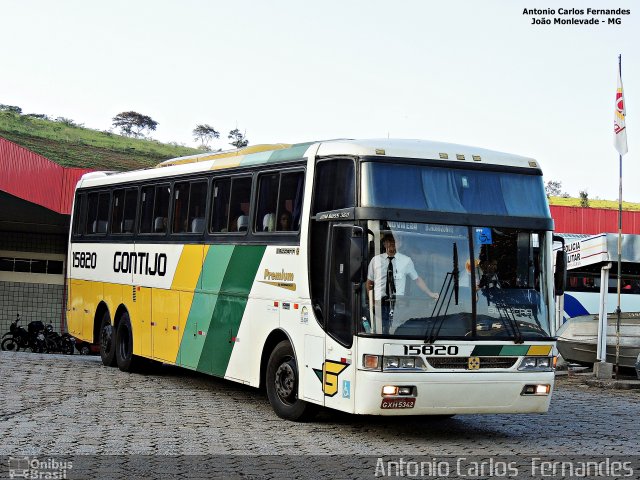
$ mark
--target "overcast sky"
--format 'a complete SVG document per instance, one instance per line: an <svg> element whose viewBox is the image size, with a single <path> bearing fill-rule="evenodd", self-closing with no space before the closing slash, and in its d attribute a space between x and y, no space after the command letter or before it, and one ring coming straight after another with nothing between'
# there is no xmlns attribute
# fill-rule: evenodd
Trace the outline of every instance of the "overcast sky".
<svg viewBox="0 0 640 480"><path fill-rule="evenodd" d="M24 112L68 117L95 129L108 130L115 113L135 109L160 122L153 138L196 146L191 133L196 124L207 123L224 133L238 126L252 143L298 142L331 138L418 138L465 144L534 157L540 161L546 178L563 181L563 189L574 196L586 188L591 198L618 199L618 157L613 145L613 115L618 54L622 54L629 151L624 158L624 200L640 201L640 4L631 0L604 0L550 2L509 0L323 1L166 1L59 1L0 0L2 23L0 30L0 103L20 106ZM621 25L608 25L604 15L600 25L531 25L532 16L523 15L524 8L628 8L632 14L623 16ZM214 147L228 148L226 138Z"/></svg>

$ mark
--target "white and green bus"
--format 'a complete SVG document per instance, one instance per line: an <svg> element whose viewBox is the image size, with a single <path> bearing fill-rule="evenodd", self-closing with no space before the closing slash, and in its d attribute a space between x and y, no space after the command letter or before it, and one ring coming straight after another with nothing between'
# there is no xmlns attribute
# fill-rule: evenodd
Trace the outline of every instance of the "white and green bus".
<svg viewBox="0 0 640 480"><path fill-rule="evenodd" d="M151 169L123 173L95 172L83 176L75 192L68 265L68 325L71 334L82 340L100 344L103 363L129 372L155 360L265 389L277 415L292 420L308 418L321 406L357 414L394 415L546 412L554 384L554 288L562 289L562 270L553 275L551 219L538 162L529 158L446 143L387 140L338 140L290 145L279 144L173 159Z"/></svg>

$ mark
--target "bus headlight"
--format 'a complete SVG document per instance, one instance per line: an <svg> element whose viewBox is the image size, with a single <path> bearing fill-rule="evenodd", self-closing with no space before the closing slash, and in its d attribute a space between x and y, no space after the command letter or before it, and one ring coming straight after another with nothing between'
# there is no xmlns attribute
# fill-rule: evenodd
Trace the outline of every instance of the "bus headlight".
<svg viewBox="0 0 640 480"><path fill-rule="evenodd" d="M420 357L406 356L384 356L368 354L363 354L362 367L364 370L403 371L426 371L427 368L424 362Z"/></svg>
<svg viewBox="0 0 640 480"><path fill-rule="evenodd" d="M421 370L427 370L427 369L423 361L420 357L408 356L385 356L383 359L383 371L399 371L408 370L412 371Z"/></svg>
<svg viewBox="0 0 640 480"><path fill-rule="evenodd" d="M384 357L383 369L395 369L399 368L400 364L400 362L399 357Z"/></svg>
<svg viewBox="0 0 640 480"><path fill-rule="evenodd" d="M518 368L519 371L552 371L554 367L555 363L553 357L524 357L520 364Z"/></svg>

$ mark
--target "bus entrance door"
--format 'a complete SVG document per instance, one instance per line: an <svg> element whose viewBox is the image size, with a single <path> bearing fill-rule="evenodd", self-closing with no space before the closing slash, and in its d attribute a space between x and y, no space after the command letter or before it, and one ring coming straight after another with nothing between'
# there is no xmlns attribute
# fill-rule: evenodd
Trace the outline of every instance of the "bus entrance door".
<svg viewBox="0 0 640 480"><path fill-rule="evenodd" d="M325 397L325 406L345 411L352 412L354 407L353 385L355 376L353 361L353 303L354 290L351 278L351 249L353 233L357 228L351 225L333 224L331 231L331 247L328 252L330 257L326 283L327 288L326 323L325 361L323 367L323 386Z"/></svg>

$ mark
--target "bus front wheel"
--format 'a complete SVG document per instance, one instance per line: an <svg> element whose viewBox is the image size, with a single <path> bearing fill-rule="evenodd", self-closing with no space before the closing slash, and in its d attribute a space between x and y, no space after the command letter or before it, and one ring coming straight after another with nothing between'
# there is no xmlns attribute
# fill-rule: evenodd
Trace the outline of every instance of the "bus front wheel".
<svg viewBox="0 0 640 480"><path fill-rule="evenodd" d="M295 356L291 344L287 341L281 341L274 349L270 355L266 371L266 377L265 381L268 398L276 414L282 418L294 421L302 421L311 419L318 412L318 406L299 399L298 394L299 376Z"/></svg>
<svg viewBox="0 0 640 480"><path fill-rule="evenodd" d="M105 311L101 319L99 340L100 342L100 354L103 365L111 367L116 366L115 347L115 329L111 323L109 313Z"/></svg>

